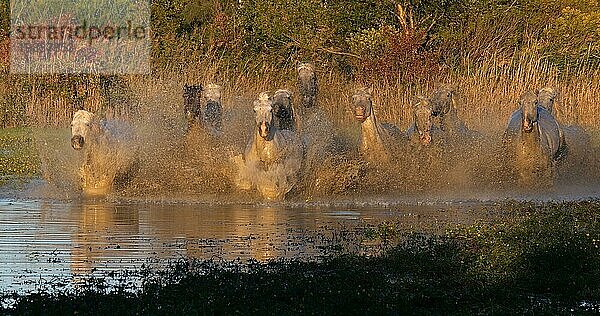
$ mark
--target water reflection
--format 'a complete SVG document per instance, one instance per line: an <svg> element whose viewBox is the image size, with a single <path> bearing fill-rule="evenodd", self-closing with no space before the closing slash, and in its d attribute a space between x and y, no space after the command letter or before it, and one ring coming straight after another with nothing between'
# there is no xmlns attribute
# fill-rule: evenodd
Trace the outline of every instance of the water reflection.
<svg viewBox="0 0 600 316"><path fill-rule="evenodd" d="M141 255L138 241L139 231L139 212L136 208L122 207L106 203L102 204L94 203L93 204L73 205L70 210L70 215L77 229L72 237L71 270L74 274L87 274L93 272L98 265L111 261L111 258L119 258L118 262L127 264L127 260L122 260L131 257L135 260L136 256ZM114 262L111 268L118 268L120 264L115 267Z"/></svg>
<svg viewBox="0 0 600 316"><path fill-rule="evenodd" d="M310 256L315 254L314 246L303 241L303 232L316 229L319 222L312 211L269 207L249 207L239 206L204 209L192 206L179 206L171 208L160 208L143 214L149 216L146 220L150 230L147 234L152 234L157 242L166 246L160 253L161 257L166 258L177 255L198 258L207 258L242 259L253 258L259 260L264 260L280 257Z"/></svg>
<svg viewBox="0 0 600 316"><path fill-rule="evenodd" d="M0 290L30 289L40 282L59 277L73 277L74 283L90 275L99 275L111 271L139 268L143 265L158 267L164 266L169 260L182 258L253 259L261 261L276 258L314 258L322 255L325 249L341 239L351 247L361 246L362 239L353 239L352 232L365 223L398 220L409 229L443 222L467 223L486 215L477 212L483 205L437 206L433 205L396 207L334 208L238 205L158 204L132 204L112 203L101 200L87 200L67 202L50 201L24 201L0 199L0 262Z"/></svg>

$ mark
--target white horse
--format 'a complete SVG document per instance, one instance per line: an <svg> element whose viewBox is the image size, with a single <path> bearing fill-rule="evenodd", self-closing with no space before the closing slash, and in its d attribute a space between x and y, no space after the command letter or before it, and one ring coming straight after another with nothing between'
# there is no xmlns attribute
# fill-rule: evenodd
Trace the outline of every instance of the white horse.
<svg viewBox="0 0 600 316"><path fill-rule="evenodd" d="M133 129L127 122L115 120L100 120L98 116L85 110L80 110L74 113L71 125L71 145L73 149L83 152L83 162L78 171L84 193L94 195L103 195L109 192L115 183L115 179L125 179L129 174L133 165L137 146Z"/></svg>
<svg viewBox="0 0 600 316"><path fill-rule="evenodd" d="M433 122L433 109L428 98L418 97L418 102L416 102L412 110L413 114L413 121L408 130L406 131L409 138L413 143L425 146L429 146L433 140L432 133L438 130Z"/></svg>
<svg viewBox="0 0 600 316"><path fill-rule="evenodd" d="M397 145L403 136L401 131L395 126L391 124L378 122L373 109L372 94L372 90L365 88L358 88L352 97L353 110L355 119L361 123L361 140L359 149L361 154L367 161L374 162L389 162L391 158L390 150L392 146Z"/></svg>
<svg viewBox="0 0 600 316"><path fill-rule="evenodd" d="M222 135L222 122L223 110L221 102L221 98L222 86L210 83L204 86L200 85L184 85L184 111L189 131L194 127L199 127L208 133L208 135L217 137Z"/></svg>
<svg viewBox="0 0 600 316"><path fill-rule="evenodd" d="M553 88L549 87L546 87L542 88L537 92L539 105L544 108L553 115L554 102L557 96L557 93Z"/></svg>
<svg viewBox="0 0 600 316"><path fill-rule="evenodd" d="M267 93L261 93L258 100L254 101L255 125L252 137L248 143L243 158L239 156L234 157L234 162L238 165L239 173L235 183L242 189L248 190L254 187L266 198L275 200L282 199L286 193L290 191L297 181L303 158L303 145L296 132L288 130L279 130L274 123L272 100Z"/></svg>
<svg viewBox="0 0 600 316"><path fill-rule="evenodd" d="M458 118L456 104L457 106L457 97L455 91L448 87L441 87L433 92L432 96L427 100L431 107L432 111L432 124L440 130L450 134L451 135L464 135L468 134L465 124Z"/></svg>
<svg viewBox="0 0 600 316"><path fill-rule="evenodd" d="M223 109L221 99L222 87L217 84L209 83L211 84L207 84L202 94L203 99L202 114L202 119L203 125L208 131L211 135L216 136L220 136L222 133L222 123Z"/></svg>
<svg viewBox="0 0 600 316"><path fill-rule="evenodd" d="M292 99L292 91L285 89L280 89L275 92L272 98L273 100L273 113L276 120L276 127L281 130L297 130L297 123L296 112L293 105Z"/></svg>
<svg viewBox="0 0 600 316"><path fill-rule="evenodd" d="M541 106L535 93L528 91L523 94L519 100L520 108L513 112L510 119L504 136L506 141L515 151L515 168L519 175L519 182L524 185L534 184L540 180L544 181L549 180L552 184L556 162L564 158L567 151L567 147L562 130L554 117L546 108ZM534 177L537 175L541 175L541 177Z"/></svg>

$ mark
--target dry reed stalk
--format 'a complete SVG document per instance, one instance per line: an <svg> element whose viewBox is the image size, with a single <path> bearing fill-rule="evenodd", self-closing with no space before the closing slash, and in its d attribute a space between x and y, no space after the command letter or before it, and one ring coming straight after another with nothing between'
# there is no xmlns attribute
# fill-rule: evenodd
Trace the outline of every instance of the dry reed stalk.
<svg viewBox="0 0 600 316"><path fill-rule="evenodd" d="M600 127L600 106L596 100L600 92L600 71L584 65L576 69L575 73L563 72L540 58L516 57L511 60L501 57L493 57L474 66L466 56L463 60L463 66L459 69L446 71L443 75L418 83L387 82L373 78L375 110L380 119L407 128L412 119L411 110L416 95L428 95L441 84L448 84L455 88L460 97L459 115L471 128L483 130L495 130L503 128L510 115L517 107L517 100L524 91L537 89L547 86L553 87L560 93L556 107L558 120L566 124L577 124L589 127ZM199 59L191 68L168 72L169 64L160 69L155 69L152 76L130 76L125 79L138 105L160 99L156 106L179 107L183 102L181 94L183 84L217 82L223 86L223 103L225 107L249 106L259 92L287 88L296 91L295 68L281 68L265 63L260 64L228 65L222 59L212 56L194 57ZM34 82L29 93L20 93L20 102L26 103L27 124L38 126L67 126L74 105L66 95L44 91L42 83ZM343 127L352 127L353 119L349 110L349 98L358 83L350 82L333 70L318 69L320 92L318 104L333 122ZM100 110L105 102L98 87L89 83L84 108L94 111ZM126 108L115 109L116 115L131 116L132 112ZM177 116L177 110L167 112Z"/></svg>

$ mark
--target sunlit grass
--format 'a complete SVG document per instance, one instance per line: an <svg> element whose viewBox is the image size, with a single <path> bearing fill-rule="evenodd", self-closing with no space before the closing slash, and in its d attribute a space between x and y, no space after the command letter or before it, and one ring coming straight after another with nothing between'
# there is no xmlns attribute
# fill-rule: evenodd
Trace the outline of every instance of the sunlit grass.
<svg viewBox="0 0 600 316"><path fill-rule="evenodd" d="M439 74L418 82L405 83L389 81L376 77L358 82L325 65L316 64L319 83L319 105L333 123L343 128L351 126L353 120L349 110L349 99L355 88L362 85L368 85L374 87L374 104L376 113L381 120L393 123L406 129L412 121L412 106L417 95L429 96L439 85L451 85L460 97L458 107L459 117L465 121L469 127L479 130L503 130L510 115L518 106L518 99L523 92L549 86L558 90L556 116L561 123L592 128L600 127L600 107L596 99L600 92L600 73L598 69L581 66L575 71L565 72L539 58L531 57L514 57L508 60L498 57L476 63L466 59L456 69L445 69ZM103 114L111 111L127 118L135 118L137 108L151 104L156 110L175 109L172 115L180 115L183 102L182 91L183 84L191 84L215 82L224 86L223 101L225 107L243 106L250 107L251 101L240 103L235 100L253 100L261 92L286 88L296 93L296 71L293 66L281 67L258 61L252 64L233 65L217 56L205 56L185 69L179 69L174 65L164 65L153 70L153 74L148 76L134 75L118 78L125 86L123 91L107 91L100 87L108 81L97 76L70 77L44 76L13 76L3 93L4 108L16 108L11 112L20 117L9 117L5 123L11 125L21 122L37 127L49 126L66 127L76 106ZM112 92L125 96L129 101L111 101L107 99ZM157 98L165 101L155 105Z"/></svg>

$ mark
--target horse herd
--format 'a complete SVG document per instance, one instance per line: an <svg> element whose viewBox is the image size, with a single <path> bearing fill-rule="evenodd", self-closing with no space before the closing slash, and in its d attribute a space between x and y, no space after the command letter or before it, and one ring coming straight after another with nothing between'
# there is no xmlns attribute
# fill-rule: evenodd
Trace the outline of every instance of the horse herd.
<svg viewBox="0 0 600 316"><path fill-rule="evenodd" d="M234 182L240 190L256 190L266 199L280 200L294 187L299 177L308 145L305 136L308 127L302 127L302 113L317 107L318 86L313 64L300 62L297 69L299 108L294 107L292 92L286 89L278 90L273 94L262 92L253 103L254 121L252 136L248 141L244 152L229 158L236 171ZM435 147L437 138L448 138L471 139L476 132L469 130L458 117L455 91L447 87L438 88L430 97L418 97L412 109L413 122L405 131L391 124L378 121L373 106L372 89L363 87L356 90L351 99L353 116L361 125L359 151L362 160L372 164L387 164L406 146L425 148ZM565 157L568 151L562 128L552 114L556 91L547 87L535 92L526 92L519 98L519 108L510 116L504 136L505 143L514 156L519 178L523 180L531 178L531 173L543 170L546 178L552 179L556 163ZM117 124L101 119L89 112L80 109L73 115L71 146L76 150L83 150L85 154L84 165L80 170L80 177L85 179L85 173L89 173L91 156L102 146L106 148L114 147L134 134L132 129L123 127L124 122ZM188 85L184 86L184 113L189 133L205 133L215 138L223 136L223 108L221 102L221 86L214 84L202 85ZM130 169L125 165L120 172ZM113 179L108 179L109 187Z"/></svg>

